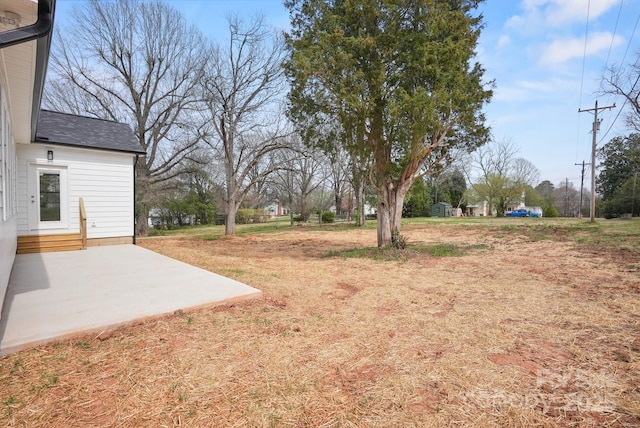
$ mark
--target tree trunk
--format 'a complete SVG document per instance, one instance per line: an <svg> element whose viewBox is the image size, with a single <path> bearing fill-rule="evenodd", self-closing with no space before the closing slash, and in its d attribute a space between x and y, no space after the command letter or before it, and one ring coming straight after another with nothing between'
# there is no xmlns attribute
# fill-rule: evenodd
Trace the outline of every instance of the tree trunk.
<svg viewBox="0 0 640 428"><path fill-rule="evenodd" d="M227 204L227 216L225 224L225 235L230 236L235 236L236 230L236 215L238 207L238 203L236 199L235 188L235 177L227 178L227 196L226 200Z"/></svg>
<svg viewBox="0 0 640 428"><path fill-rule="evenodd" d="M307 221L308 217L306 211L306 194L305 196L303 192L300 196L300 214L303 221Z"/></svg>
<svg viewBox="0 0 640 428"><path fill-rule="evenodd" d="M289 208L290 226L293 227L294 225L294 209L293 211L294 203L294 198L292 194L290 192L289 197Z"/></svg>
<svg viewBox="0 0 640 428"><path fill-rule="evenodd" d="M141 203L139 206L139 210L135 226L135 232L136 236L146 236L148 233L148 213L147 215L148 208L146 205Z"/></svg>
<svg viewBox="0 0 640 428"><path fill-rule="evenodd" d="M377 222L378 247L384 247L392 244L392 234L394 230L400 231L401 227L402 211L404 199L413 181L412 179L407 179L396 184L395 182L386 182L383 188L381 196L381 201L378 205Z"/></svg>
<svg viewBox="0 0 640 428"><path fill-rule="evenodd" d="M150 192L149 189L149 179L147 175L147 170L145 165L139 165L136 170L136 189L133 190L136 194L136 205L135 210L137 211L135 227L135 236L147 236L149 228L148 222L149 202L148 200Z"/></svg>
<svg viewBox="0 0 640 428"><path fill-rule="evenodd" d="M226 191L227 216L225 224L225 235L230 236L235 236L236 230L236 216L237 210L236 189L237 187L235 173L233 169L233 157L229 156L225 165L226 181L227 186Z"/></svg>
<svg viewBox="0 0 640 428"><path fill-rule="evenodd" d="M504 213L506 210L506 202L504 197L499 197L498 201L496 205L496 217L504 217Z"/></svg>
<svg viewBox="0 0 640 428"><path fill-rule="evenodd" d="M385 247L391 245L391 239L392 235L395 204L395 196L393 183L386 180L383 185L377 209L377 229L378 247Z"/></svg>
<svg viewBox="0 0 640 428"><path fill-rule="evenodd" d="M225 224L225 235L230 236L235 236L236 232L236 223L235 218L236 220L237 207L234 199L228 202L227 217Z"/></svg>
<svg viewBox="0 0 640 428"><path fill-rule="evenodd" d="M341 190L339 186L335 186L334 188L335 202L336 211L336 215L340 215L342 212L342 199Z"/></svg>
<svg viewBox="0 0 640 428"><path fill-rule="evenodd" d="M389 209L385 202L380 202L377 207L377 240L379 248L385 247L391 245L391 231L390 214Z"/></svg>
<svg viewBox="0 0 640 428"><path fill-rule="evenodd" d="M364 198L364 183L362 179L357 179L356 182L355 196L356 198L356 208L357 212L356 221L356 226L364 226L366 219L365 207Z"/></svg>

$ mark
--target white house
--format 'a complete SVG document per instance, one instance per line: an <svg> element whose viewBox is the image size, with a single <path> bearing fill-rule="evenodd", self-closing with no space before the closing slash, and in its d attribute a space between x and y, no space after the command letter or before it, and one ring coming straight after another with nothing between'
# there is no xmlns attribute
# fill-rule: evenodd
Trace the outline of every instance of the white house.
<svg viewBox="0 0 640 428"><path fill-rule="evenodd" d="M492 214L489 211L489 205L487 201L483 201L476 204L470 204L466 206L464 214L466 216L488 216Z"/></svg>
<svg viewBox="0 0 640 428"><path fill-rule="evenodd" d="M134 234L134 208L135 164L144 153L130 128L123 124L97 119L41 110L41 101L49 54L56 0L2 0L0 11L0 310L4 298L15 256L20 247L26 252L45 250L43 242L50 240L60 242L70 236L81 236L81 218L86 218L86 235L82 245L132 242ZM81 216L81 204L85 208Z"/></svg>
<svg viewBox="0 0 640 428"><path fill-rule="evenodd" d="M36 137L30 144L17 144L18 169L18 237L41 237L45 235L78 234L80 227L80 200L83 200L86 213L87 245L110 243L131 243L134 235L134 169L137 157L144 154L131 129L125 124L92 118L41 110L38 117ZM20 243L29 239L19 239L18 251L22 253Z"/></svg>

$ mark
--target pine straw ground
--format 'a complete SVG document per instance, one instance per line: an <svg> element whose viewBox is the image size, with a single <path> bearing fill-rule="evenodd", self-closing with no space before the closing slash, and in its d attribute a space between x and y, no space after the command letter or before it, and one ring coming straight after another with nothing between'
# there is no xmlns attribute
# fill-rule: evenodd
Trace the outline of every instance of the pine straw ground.
<svg viewBox="0 0 640 428"><path fill-rule="evenodd" d="M317 231L304 228L211 241L182 237L143 240L145 247L231 277L261 289L265 296L250 302L183 313L117 330L107 337L88 336L23 351L0 359L0 419L5 426L90 427L140 427L183 426L196 427L295 426L323 427L494 426L525 427L640 427L640 260L637 255L613 250L587 252L572 240L535 240L515 229L413 225L402 229L410 244L446 244L465 253L441 258L413 249L401 257L383 256L378 259L342 257L340 251L375 244L375 230Z"/></svg>

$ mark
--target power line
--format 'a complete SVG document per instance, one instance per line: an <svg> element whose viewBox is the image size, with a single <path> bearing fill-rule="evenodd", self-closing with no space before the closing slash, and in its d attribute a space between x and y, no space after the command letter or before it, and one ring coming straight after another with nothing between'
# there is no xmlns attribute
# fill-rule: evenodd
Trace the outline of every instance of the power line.
<svg viewBox="0 0 640 428"><path fill-rule="evenodd" d="M606 137L609 133L613 127L627 103L628 99L625 97L623 104L619 110L611 124L605 133L602 137L598 142L599 145ZM634 91L636 86L640 80L640 74L639 74L630 91L629 90L630 95Z"/></svg>
<svg viewBox="0 0 640 428"><path fill-rule="evenodd" d="M611 39L611 41L607 55L607 57L605 63L605 67L603 71L604 72L609 63L609 60L616 34L619 21L621 14L622 8L625 0L621 0L616 21ZM604 73L601 79L601 83L602 85L602 80L604 80Z"/></svg>
<svg viewBox="0 0 640 428"><path fill-rule="evenodd" d="M590 12L590 0L588 0L587 11L584 42L582 67L579 96L579 100L578 104L582 106L582 96L583 90L585 69L586 59L587 45L589 24ZM578 116L577 132L576 135L576 153L575 157L577 160L579 151L580 141L580 120Z"/></svg>
<svg viewBox="0 0 640 428"><path fill-rule="evenodd" d="M604 74L607 69L610 54L618 24L624 0L622 0L619 7L618 15L615 26L609 51L601 79L601 87L604 80ZM624 102L611 123L604 134L597 143L600 144L608 135L617 121L628 101L625 97ZM632 32L626 47L625 52L622 58L621 64L624 64L624 61L635 36L636 31L638 26L640 22L640 13L637 18ZM631 89L630 93L632 93L638 83L640 79L640 74ZM640 59L640 55L636 61L636 66Z"/></svg>
<svg viewBox="0 0 640 428"><path fill-rule="evenodd" d="M636 30L640 21L640 14L639 14L635 24L624 54L622 59L621 64L625 62L624 61L628 52L632 42L635 35Z"/></svg>
<svg viewBox="0 0 640 428"><path fill-rule="evenodd" d="M600 81L600 88L603 89L603 82L605 79L605 73L608 69L610 56L612 51L614 42L616 37L618 25L619 23L622 10L624 4L624 0L620 0L620 3L616 20L611 38L611 40L606 59L605 64L602 70L602 75ZM616 116L611 126L602 138L604 139L615 122L618 116Z"/></svg>
<svg viewBox="0 0 640 428"><path fill-rule="evenodd" d="M580 93L579 104L582 104L582 96L584 80L585 69L586 61L587 43L588 39L589 24L590 14L590 5L591 1L589 0L588 2L586 22L583 53L582 69L581 76Z"/></svg>

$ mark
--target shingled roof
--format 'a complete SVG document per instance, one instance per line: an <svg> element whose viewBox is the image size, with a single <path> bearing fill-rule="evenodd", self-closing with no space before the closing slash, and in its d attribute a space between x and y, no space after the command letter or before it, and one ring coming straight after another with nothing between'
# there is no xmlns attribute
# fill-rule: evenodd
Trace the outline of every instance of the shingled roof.
<svg viewBox="0 0 640 428"><path fill-rule="evenodd" d="M41 109L38 122L35 142L47 143L85 148L142 154L146 153L129 126L125 124L106 120L57 112Z"/></svg>

